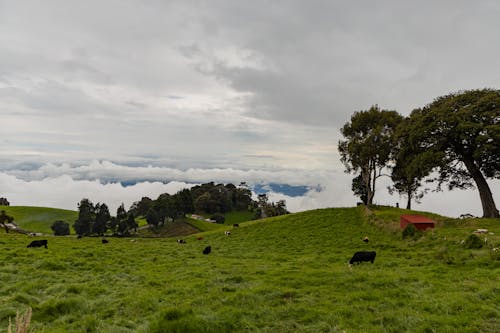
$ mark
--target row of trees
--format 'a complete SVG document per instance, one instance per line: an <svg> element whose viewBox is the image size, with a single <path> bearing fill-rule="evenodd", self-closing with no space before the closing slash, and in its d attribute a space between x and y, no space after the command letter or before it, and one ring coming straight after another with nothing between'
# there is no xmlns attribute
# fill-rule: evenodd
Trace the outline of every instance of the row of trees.
<svg viewBox="0 0 500 333"><path fill-rule="evenodd" d="M441 190L443 184L447 184L450 190L456 188L464 189L477 187L483 208L483 217L500 217L486 179L500 179L500 90L483 89L459 92L440 97L422 108L413 110L408 117L403 117L395 111L382 110L377 106L372 106L369 110L356 112L341 130L345 140L339 140L339 151L347 172L356 173L352 186L353 192L360 197L365 204L372 204L375 193L376 180L385 175L391 177L393 184L391 190L407 196L407 208L411 209L411 201L421 199L428 189L424 188L425 183L437 182L436 190Z"/></svg>
<svg viewBox="0 0 500 333"><path fill-rule="evenodd" d="M110 230L114 235L126 236L137 230L136 218L144 217L148 223L155 228L163 225L168 221L173 222L189 213L202 212L213 214L222 214L234 210L256 209L259 214L258 218L265 216L274 216L287 213L286 205L283 200L276 203L269 203L266 195L260 196L258 202L252 201L251 192L244 182L237 187L232 184L216 184L212 182L179 191L174 196L164 192L154 200L148 197L144 197L133 203L127 213L123 204L117 209L116 217L111 216L108 206L104 203L93 204L89 199L82 199L78 205L78 218L72 226L78 235L102 235ZM51 227L56 235L69 235L69 225L63 221L56 221Z"/></svg>
<svg viewBox="0 0 500 333"><path fill-rule="evenodd" d="M144 216L149 224L155 226L164 225L166 221L174 221L188 213L203 212L210 214L220 213L221 214L235 210L246 210L254 204L251 197L251 191L243 184L237 187L232 184L217 184L211 182L192 187L191 189L184 189L173 195L166 193L162 194L155 200L145 197L133 204L130 210L136 217L140 216Z"/></svg>
<svg viewBox="0 0 500 333"><path fill-rule="evenodd" d="M289 214L289 212L286 207L286 203L285 200L280 200L276 202L270 202L267 194L259 194L258 197L257 206L255 210L255 218L257 219L282 215Z"/></svg>
<svg viewBox="0 0 500 333"><path fill-rule="evenodd" d="M135 220L134 214L126 211L123 204L118 207L115 217L110 214L108 206L104 203L98 203L95 205L88 199L82 199L78 205L78 217L73 226L75 232L79 235L102 235L110 230L114 235L123 236L131 235L132 230L136 231L138 225Z"/></svg>

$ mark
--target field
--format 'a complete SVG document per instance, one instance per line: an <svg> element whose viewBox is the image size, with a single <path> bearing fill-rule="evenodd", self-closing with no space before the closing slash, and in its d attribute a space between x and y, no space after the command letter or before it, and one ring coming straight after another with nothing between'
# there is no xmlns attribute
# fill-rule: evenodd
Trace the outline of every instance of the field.
<svg viewBox="0 0 500 333"><path fill-rule="evenodd" d="M100 238L48 237L49 249L25 247L34 238L12 233L0 233L0 332L8 326L8 318L29 307L33 308L32 328L39 332L344 332L500 332L500 255L492 249L500 246L500 220L474 219L462 221L438 217L438 228L414 240L403 240L395 227L399 215L403 210L380 208L371 212L359 207L317 210L262 220L241 223L239 228L234 228L230 237L224 236L223 229L202 232L203 240L196 239L199 234L186 237L187 244L177 244L174 239L145 239L109 238L109 244L101 244ZM483 248L475 250L465 249L460 242L476 228L487 228L493 235L480 236L488 239ZM349 267L347 262L354 252L360 250L376 250L378 255L374 264L366 263ZM213 252L205 256L200 253L206 245L211 245ZM371 239L367 245L360 240L365 234Z"/></svg>
<svg viewBox="0 0 500 333"><path fill-rule="evenodd" d="M16 224L21 228L29 231L42 233L53 234L53 232L50 227L56 220L62 220L72 226L74 222L78 217L78 212L69 210L51 208L41 207L19 206L0 206L0 211L4 210L7 215L14 217ZM71 233L75 233L72 227L71 228Z"/></svg>

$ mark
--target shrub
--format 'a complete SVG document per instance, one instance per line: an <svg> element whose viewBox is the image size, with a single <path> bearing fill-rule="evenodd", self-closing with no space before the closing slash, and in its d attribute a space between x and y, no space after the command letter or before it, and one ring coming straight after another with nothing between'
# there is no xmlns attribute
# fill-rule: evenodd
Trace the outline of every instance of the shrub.
<svg viewBox="0 0 500 333"><path fill-rule="evenodd" d="M411 238L412 239L417 239L422 236L422 232L416 228L414 224L408 224L404 230L402 231L402 235L403 239Z"/></svg>
<svg viewBox="0 0 500 333"><path fill-rule="evenodd" d="M473 234L470 234L465 240L464 244L465 248L470 249L478 249L483 247L483 242L477 235Z"/></svg>
<svg viewBox="0 0 500 333"><path fill-rule="evenodd" d="M56 221L52 224L51 228L56 236L62 236L69 235L70 233L70 228L69 224L63 221L59 220L57 221Z"/></svg>

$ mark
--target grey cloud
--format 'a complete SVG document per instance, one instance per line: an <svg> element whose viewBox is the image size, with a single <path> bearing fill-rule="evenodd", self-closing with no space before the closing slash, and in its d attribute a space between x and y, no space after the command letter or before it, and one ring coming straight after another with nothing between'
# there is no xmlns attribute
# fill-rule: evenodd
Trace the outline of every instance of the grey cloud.
<svg viewBox="0 0 500 333"><path fill-rule="evenodd" d="M94 158L124 163L151 163L153 167L179 169L202 169L274 171L296 170L285 175L291 179L305 170L340 171L341 167L335 145L339 135L338 130L354 111L368 108L372 104L406 113L431 101L435 97L460 89L498 87L500 80L495 68L500 67L498 32L500 28L500 4L496 1L375 1L228 1L100 1L70 2L61 0L48 2L32 1L0 2L0 110L3 126L0 141L0 161L88 165ZM52 176L66 173L62 168L54 168ZM105 175L122 174L121 170L107 170ZM348 183L342 195L350 196Z"/></svg>

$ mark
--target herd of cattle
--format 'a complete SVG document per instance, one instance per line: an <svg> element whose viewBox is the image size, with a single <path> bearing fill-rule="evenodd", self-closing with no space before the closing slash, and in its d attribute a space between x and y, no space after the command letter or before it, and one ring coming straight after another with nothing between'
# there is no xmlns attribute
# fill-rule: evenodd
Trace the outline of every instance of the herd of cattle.
<svg viewBox="0 0 500 333"><path fill-rule="evenodd" d="M369 262L374 263L376 255L376 251L357 251L352 257L349 261L349 266L363 262ZM37 247L44 247L48 250L48 240L34 240L27 246L28 248ZM211 254L211 246L208 246L203 249L202 253L205 255ZM188 243L183 239L177 239L177 243L182 244ZM368 243L370 239L366 236L361 240L366 243ZM110 242L105 239L101 239L102 244L106 244ZM227 230L223 233L227 236L231 235L230 231ZM239 224L233 224L233 227L239 227ZM196 239L201 240L204 238L200 236ZM79 235L78 238L82 238Z"/></svg>

